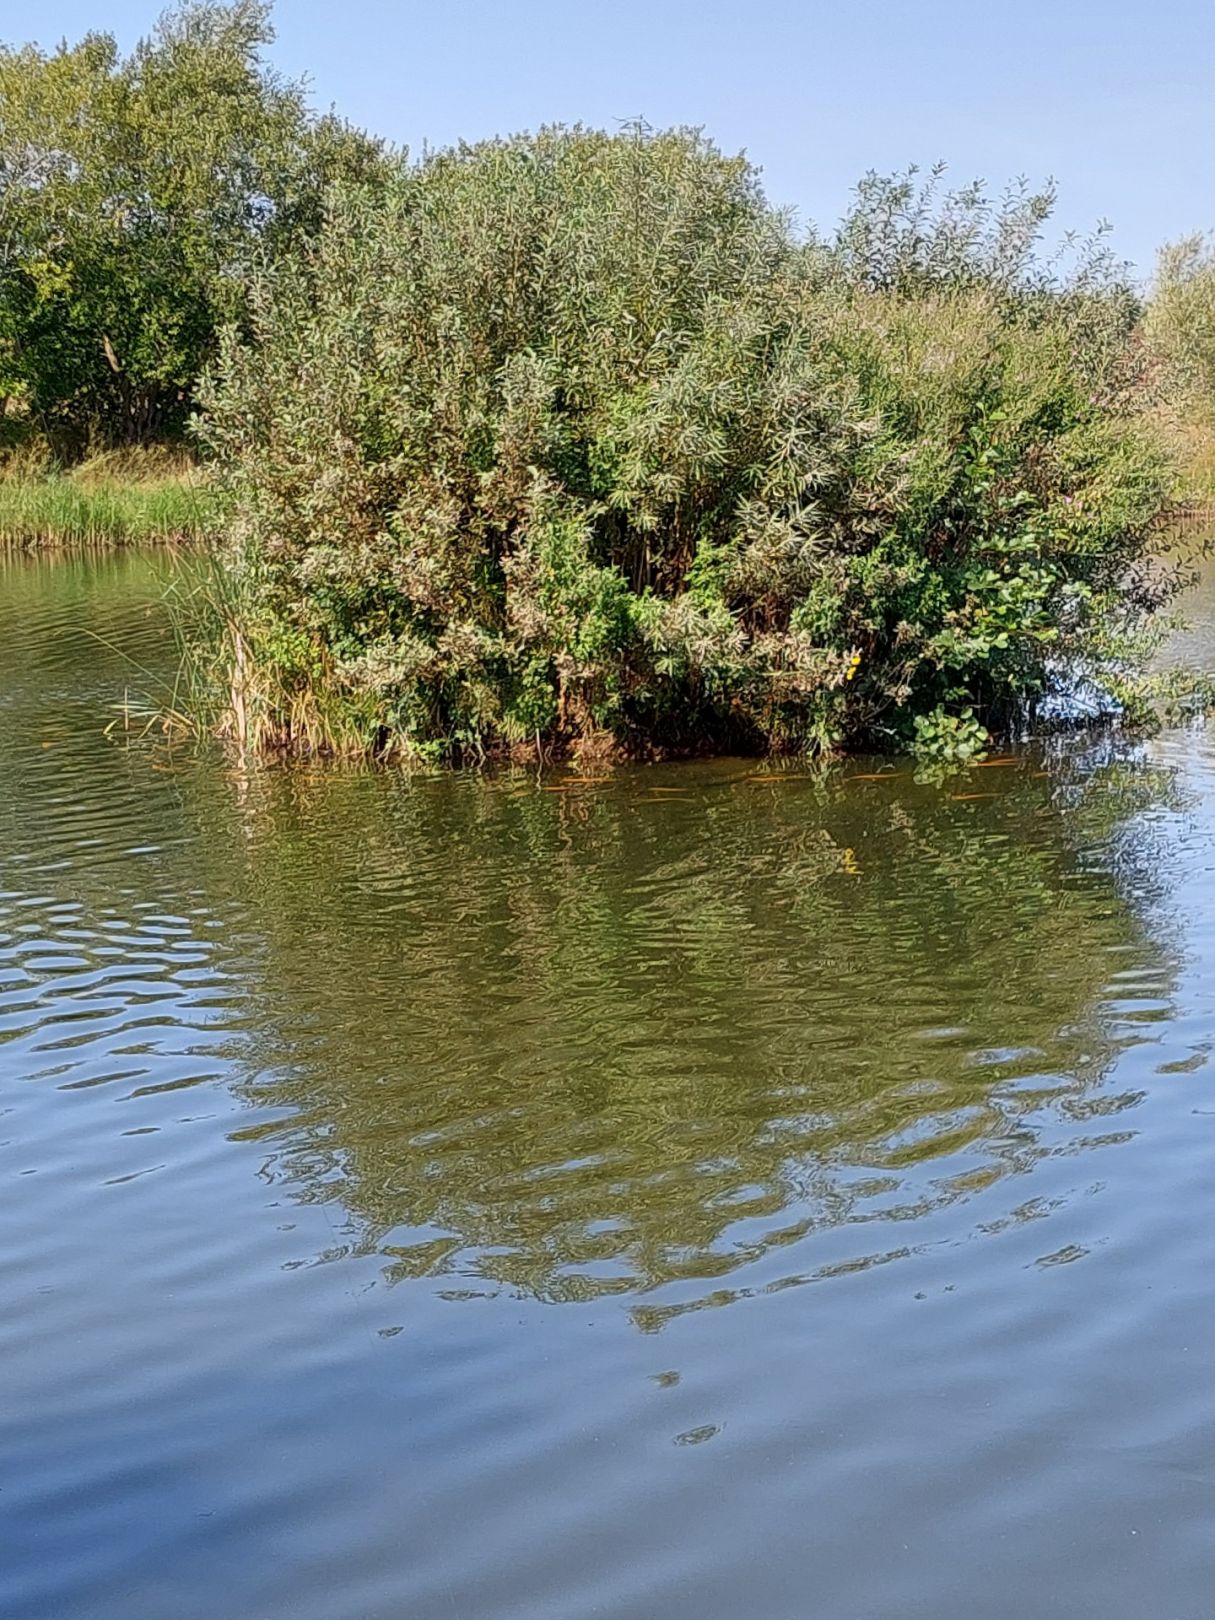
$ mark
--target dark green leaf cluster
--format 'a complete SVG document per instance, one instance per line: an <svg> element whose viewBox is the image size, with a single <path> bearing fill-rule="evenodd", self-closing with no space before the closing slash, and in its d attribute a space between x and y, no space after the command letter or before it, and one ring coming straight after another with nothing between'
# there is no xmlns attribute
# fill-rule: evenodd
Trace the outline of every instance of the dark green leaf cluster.
<svg viewBox="0 0 1215 1620"><path fill-rule="evenodd" d="M1126 661L1117 631L1134 629L1161 594L1146 552L1170 496L1167 463L1143 425L1135 304L1098 252L1069 277L1036 269L1033 246L1050 200L1017 192L993 209L976 188L941 198L905 178L867 181L836 238L803 240L763 196L755 170L691 131L558 129L430 154L380 187L338 187L315 245L257 281L248 335L233 329L206 394L203 432L226 484L229 665L237 730L266 743L479 755L496 747L821 748L896 740L968 752L1032 703L1067 662Z"/></svg>
<svg viewBox="0 0 1215 1620"><path fill-rule="evenodd" d="M264 64L260 51L273 36L265 0L197 1L165 14L155 33L122 59L111 36L96 34L52 52L0 47L0 404L11 399L61 453L157 439L179 429L190 414L197 376L214 351L220 325L243 320L247 277L264 256L291 250L320 223L322 191L338 176L367 176L382 160L379 146L333 119L310 114L300 85L281 79Z"/></svg>

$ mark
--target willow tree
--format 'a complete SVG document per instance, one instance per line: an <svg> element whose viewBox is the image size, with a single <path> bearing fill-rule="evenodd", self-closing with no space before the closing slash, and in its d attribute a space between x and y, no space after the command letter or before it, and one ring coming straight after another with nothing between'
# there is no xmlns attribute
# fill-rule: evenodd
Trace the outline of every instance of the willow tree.
<svg viewBox="0 0 1215 1620"><path fill-rule="evenodd" d="M1215 489L1215 239L1196 234L1166 246L1159 255L1155 280L1145 322L1146 335L1162 365L1162 414L1183 452L1195 489L1209 496Z"/></svg>
<svg viewBox="0 0 1215 1620"><path fill-rule="evenodd" d="M1101 658L1109 629L1134 624L1152 603L1152 580L1139 567L1167 498L1168 472L1142 421L1133 298L1099 257L1064 281L1037 267L1032 249L1050 199L1014 196L992 210L978 191L936 198L908 179L868 182L838 238L802 240L763 196L755 169L693 132L557 130L430 154L381 191L339 190L313 252L285 262L257 286L249 337L228 336L203 425L229 496L225 565L234 723L271 744L479 754L493 747L822 747L897 739L958 753L1037 699L1060 660Z"/></svg>

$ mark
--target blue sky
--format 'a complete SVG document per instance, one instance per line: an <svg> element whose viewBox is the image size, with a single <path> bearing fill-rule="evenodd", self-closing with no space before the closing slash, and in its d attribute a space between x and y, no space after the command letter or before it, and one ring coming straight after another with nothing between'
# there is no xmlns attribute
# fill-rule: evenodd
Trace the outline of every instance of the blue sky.
<svg viewBox="0 0 1215 1620"><path fill-rule="evenodd" d="M762 168L769 195L819 223L834 223L860 173L946 159L957 182L979 175L996 187L1018 174L1058 181L1060 223L1085 231L1103 217L1114 225L1114 246L1146 275L1160 241L1194 230L1215 228L1215 0L1033 0L991 5L979 0L749 0L611 0L279 0L274 60L285 72L310 75L315 101L414 148L561 121L606 125L641 114L653 124L699 123L731 151L744 147ZM128 45L153 22L157 0L41 0L37 8L0 0L0 38L51 44L101 26Z"/></svg>

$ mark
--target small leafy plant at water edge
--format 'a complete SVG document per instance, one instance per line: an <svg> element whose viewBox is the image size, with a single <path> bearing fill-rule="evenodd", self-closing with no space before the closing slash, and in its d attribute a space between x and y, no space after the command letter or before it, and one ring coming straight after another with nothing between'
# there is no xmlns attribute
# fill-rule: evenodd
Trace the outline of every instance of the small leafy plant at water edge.
<svg viewBox="0 0 1215 1620"><path fill-rule="evenodd" d="M916 715L914 722L914 744L916 752L949 763L961 763L980 757L988 748L990 741L988 732L976 717L972 707L967 704L958 714L949 714L940 707L926 715Z"/></svg>

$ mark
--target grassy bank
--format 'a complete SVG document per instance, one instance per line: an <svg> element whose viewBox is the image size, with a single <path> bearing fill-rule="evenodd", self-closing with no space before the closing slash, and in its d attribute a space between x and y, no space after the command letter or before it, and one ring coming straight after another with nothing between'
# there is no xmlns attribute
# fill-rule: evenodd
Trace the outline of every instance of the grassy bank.
<svg viewBox="0 0 1215 1620"><path fill-rule="evenodd" d="M69 469L20 461L0 469L0 546L25 547L77 544L119 544L192 539L203 531L211 497L205 473L192 461L163 451L120 452L97 457Z"/></svg>

